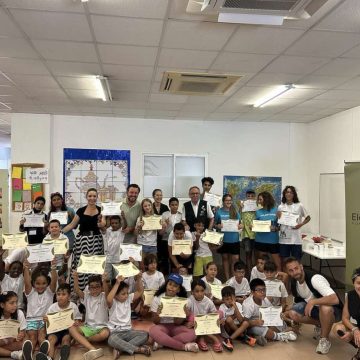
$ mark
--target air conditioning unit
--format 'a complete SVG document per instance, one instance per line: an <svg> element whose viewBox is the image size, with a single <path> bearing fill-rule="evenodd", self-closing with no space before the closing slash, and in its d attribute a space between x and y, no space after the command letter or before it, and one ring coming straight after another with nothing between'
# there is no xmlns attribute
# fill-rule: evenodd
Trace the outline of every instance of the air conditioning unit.
<svg viewBox="0 0 360 360"><path fill-rule="evenodd" d="M246 23L255 24L266 24L281 25L284 19L304 19L309 18L317 12L328 0L205 0L201 1L195 0L190 0L187 7L187 12L206 15L213 14L218 14L218 22L225 22Z"/></svg>
<svg viewBox="0 0 360 360"><path fill-rule="evenodd" d="M162 81L160 87L160 92L185 95L223 95L242 77L236 75L218 74L196 73L187 73L168 71L163 74Z"/></svg>

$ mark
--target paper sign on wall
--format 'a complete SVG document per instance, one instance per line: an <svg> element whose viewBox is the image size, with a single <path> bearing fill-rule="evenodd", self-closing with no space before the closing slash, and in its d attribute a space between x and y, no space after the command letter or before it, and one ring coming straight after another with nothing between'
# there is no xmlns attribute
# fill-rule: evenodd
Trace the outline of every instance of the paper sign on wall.
<svg viewBox="0 0 360 360"><path fill-rule="evenodd" d="M26 182L31 184L38 183L36 184L43 183L48 183L48 176L49 172L47 168L27 168L26 173Z"/></svg>

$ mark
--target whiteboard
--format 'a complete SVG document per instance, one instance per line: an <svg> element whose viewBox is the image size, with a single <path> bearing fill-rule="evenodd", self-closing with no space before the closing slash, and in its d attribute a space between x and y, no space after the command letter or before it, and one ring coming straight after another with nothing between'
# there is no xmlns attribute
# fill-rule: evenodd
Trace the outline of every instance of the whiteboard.
<svg viewBox="0 0 360 360"><path fill-rule="evenodd" d="M345 243L346 241L345 203L345 182L343 173L324 173L320 175L319 204L319 224L320 234Z"/></svg>

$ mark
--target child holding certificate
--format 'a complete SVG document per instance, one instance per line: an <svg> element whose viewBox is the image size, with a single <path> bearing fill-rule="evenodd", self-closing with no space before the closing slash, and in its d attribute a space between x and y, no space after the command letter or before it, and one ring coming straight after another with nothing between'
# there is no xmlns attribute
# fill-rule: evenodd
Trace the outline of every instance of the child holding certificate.
<svg viewBox="0 0 360 360"><path fill-rule="evenodd" d="M217 271L217 266L215 262L211 262L206 265L206 275L200 279L205 282L206 286L206 290L205 294L211 299L213 300L215 305L219 305L222 303L221 296L217 297L215 297L212 293L211 285L222 285L222 282L218 279L216 277L218 270Z"/></svg>
<svg viewBox="0 0 360 360"><path fill-rule="evenodd" d="M155 325L150 328L149 334L154 341L153 348L154 351L161 347L167 347L172 349L193 352L198 352L199 350L198 346L195 341L196 337L194 329L189 329L184 324L186 315L184 314L184 318L164 317L160 316L163 308L162 301L163 296L171 298L178 297L186 298L187 293L183 285L183 279L179 274L171 273L164 285L157 291L151 305L152 319Z"/></svg>
<svg viewBox="0 0 360 360"><path fill-rule="evenodd" d="M136 285L135 292L129 294L129 287L123 280L125 279L121 276L118 276L110 292L107 297L107 302L109 309L109 318L108 327L110 331L110 335L107 343L114 349L114 355L113 359L117 359L122 351L132 355L135 353L143 354L147 356L151 356L151 350L149 346L145 345L148 338L148 333L144 331L134 330L132 329L131 318L131 304L142 297L143 291L143 287L141 274L136 276Z"/></svg>
<svg viewBox="0 0 360 360"><path fill-rule="evenodd" d="M16 293L12 291L9 291L5 294L0 294L0 332L1 330L1 326L2 320L14 320L19 322L18 324L19 328L15 329L16 337L8 336L10 337L2 337L0 340L0 357L9 357L12 359L23 359L23 352L21 350L26 333L26 322L25 317L22 311L18 310L17 306L18 298Z"/></svg>
<svg viewBox="0 0 360 360"><path fill-rule="evenodd" d="M284 282L277 278L278 274L275 262L267 261L264 266L264 271L266 278L265 282L267 291L267 298L269 299L273 306L282 306L283 312L286 310L286 302L288 295Z"/></svg>
<svg viewBox="0 0 360 360"><path fill-rule="evenodd" d="M250 294L250 289L248 281L245 277L246 269L246 265L241 261L234 263L233 274L235 275L227 281L225 285L231 286L235 291L236 301L242 303L246 297Z"/></svg>

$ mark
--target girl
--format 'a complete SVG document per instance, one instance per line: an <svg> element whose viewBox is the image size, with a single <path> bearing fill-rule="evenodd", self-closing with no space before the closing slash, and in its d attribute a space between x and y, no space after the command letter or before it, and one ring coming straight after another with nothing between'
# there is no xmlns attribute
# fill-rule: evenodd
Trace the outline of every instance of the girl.
<svg viewBox="0 0 360 360"><path fill-rule="evenodd" d="M12 291L9 291L0 295L0 320L15 320L19 321L20 325L19 332L16 338L10 337L0 339L0 357L9 357L12 359L23 359L21 348L25 337L26 322L25 317L22 311L17 309L18 298L16 293Z"/></svg>
<svg viewBox="0 0 360 360"><path fill-rule="evenodd" d="M59 192L56 192L51 194L50 200L51 200L50 206L50 210L48 214L48 220L52 220L51 214L53 213L60 212L67 212L67 223L66 225L62 224L60 229L62 229L67 225L71 223L75 216L75 211L71 208L66 206L65 201L63 197ZM75 238L75 236L73 230L71 230L64 234L65 235L66 235L69 240L69 246L70 250L72 250Z"/></svg>
<svg viewBox="0 0 360 360"><path fill-rule="evenodd" d="M216 308L214 304L209 298L205 296L206 286L205 282L202 280L194 280L191 284L191 288L192 294L188 300L187 305L188 310L190 311L189 322L187 325L190 329L194 327L194 317L199 315L203 315L217 312ZM207 335L206 337L210 339L213 343L213 350L216 352L222 352L223 348L221 343L216 335ZM200 336L197 343L200 349L204 351L208 351L209 349L204 337Z"/></svg>
<svg viewBox="0 0 360 360"><path fill-rule="evenodd" d="M222 263L224 270L225 278L229 279L235 262L239 261L240 247L240 237L238 231L232 232L224 232L223 245L219 248L218 252L222 255ZM239 221L238 228L239 231L243 226L240 223L240 215L234 206L232 200L232 196L229 194L225 194L222 199L223 203L223 207L217 210L215 216L215 225L220 232L223 227L223 221L230 220L235 220Z"/></svg>
<svg viewBox="0 0 360 360"><path fill-rule="evenodd" d="M222 284L220 280L216 278L217 273L218 271L217 266L215 262L209 262L206 266L205 270L206 274L205 276L200 279L204 281L204 282L206 286L206 292L205 290L206 296L207 296L211 299L213 299L214 304L217 305L221 305L222 301L221 302L221 298L214 298L212 294L211 284L212 285L220 285Z"/></svg>
<svg viewBox="0 0 360 360"><path fill-rule="evenodd" d="M194 329L190 329L183 325L185 319L168 317L160 317L161 309L161 300L162 296L173 297L177 296L182 297L186 297L186 291L182 285L183 281L181 276L173 273L169 275L168 279L163 286L162 285L156 293L151 305L152 319L155 325L150 328L149 335L154 339L153 351L157 350L160 346L165 346L172 349L193 352L198 352L199 350L198 345L194 342L196 338Z"/></svg>
<svg viewBox="0 0 360 360"><path fill-rule="evenodd" d="M280 220L282 212L290 213L298 216L297 220L297 224L294 228L286 225L280 225L280 237L279 241L280 245L280 255L282 259L292 256L300 260L302 256L302 239L300 229L303 225L307 224L311 219L303 205L299 200L296 190L294 186L286 186L283 191L282 196L282 202L278 208L278 217Z"/></svg>
<svg viewBox="0 0 360 360"><path fill-rule="evenodd" d="M277 209L275 205L275 201L271 193L267 192L261 192L258 196L257 202L262 208L257 210L255 216L256 220L266 221L271 220L271 232L260 232L256 233L255 240L255 249L258 253L257 257L261 256L268 253L271 255L272 259L276 265L278 271L281 271L281 261L279 253L279 239L277 223Z"/></svg>

